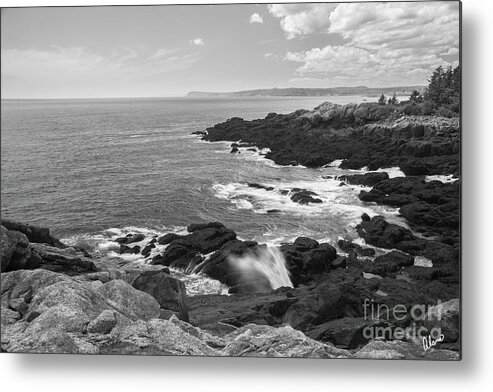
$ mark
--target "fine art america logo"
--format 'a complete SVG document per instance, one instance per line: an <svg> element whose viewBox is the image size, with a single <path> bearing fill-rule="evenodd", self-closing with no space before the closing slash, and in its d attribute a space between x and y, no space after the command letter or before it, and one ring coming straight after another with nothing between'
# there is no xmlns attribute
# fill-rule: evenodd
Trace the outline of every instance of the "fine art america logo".
<svg viewBox="0 0 493 392"><path fill-rule="evenodd" d="M442 307L440 299L432 312L426 305L420 304L413 305L409 308L402 304L397 304L392 307L390 307L385 304L375 304L374 300L366 298L364 302L364 316L365 320L371 320L374 324L366 326L363 330L363 335L365 339L408 340L417 341L421 341L424 349L426 351L445 339L440 326ZM406 324L405 319L410 323L405 328L398 326L383 325L387 322L392 321L396 323L402 322Z"/></svg>

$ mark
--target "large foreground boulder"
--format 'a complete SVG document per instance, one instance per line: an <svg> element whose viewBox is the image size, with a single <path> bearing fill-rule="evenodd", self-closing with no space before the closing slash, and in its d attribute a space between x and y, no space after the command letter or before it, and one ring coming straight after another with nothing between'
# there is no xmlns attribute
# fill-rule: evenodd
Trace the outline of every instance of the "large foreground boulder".
<svg viewBox="0 0 493 392"><path fill-rule="evenodd" d="M31 250L27 236L19 231L8 230L3 226L0 227L1 253L1 271L11 271L19 269L31 269L39 266L39 260L35 257L32 256Z"/></svg>
<svg viewBox="0 0 493 392"><path fill-rule="evenodd" d="M188 309L186 301L186 288L183 282L177 279L170 277L164 270L158 270L156 271L147 271L143 272L134 279L131 284L136 289L147 293L153 296L162 308L171 310L177 313L180 319L188 322L189 320Z"/></svg>
<svg viewBox="0 0 493 392"><path fill-rule="evenodd" d="M42 243L57 247L63 248L67 246L61 242L50 234L50 230L46 228L34 226L27 224L2 219L2 225L9 230L16 231L20 232L27 236L28 240L33 243Z"/></svg>

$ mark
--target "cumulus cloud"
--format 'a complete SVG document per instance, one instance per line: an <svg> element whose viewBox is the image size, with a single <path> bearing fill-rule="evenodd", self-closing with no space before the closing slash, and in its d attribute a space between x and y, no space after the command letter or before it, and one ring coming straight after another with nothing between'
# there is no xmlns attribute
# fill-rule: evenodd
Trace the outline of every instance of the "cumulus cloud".
<svg viewBox="0 0 493 392"><path fill-rule="evenodd" d="M196 38L194 39L189 41L189 43L197 46L203 46L205 44L203 39L201 38Z"/></svg>
<svg viewBox="0 0 493 392"><path fill-rule="evenodd" d="M295 52L288 52L284 60L301 63L296 72L300 78L307 77L330 78L332 83L359 84L363 81L371 85L380 84L424 84L434 68L440 65L453 65L458 61L459 33L459 15L457 3L447 2L430 2L426 3L341 3L332 11L328 19L329 23L322 27L329 33L341 35L344 43L340 45L328 45L324 47ZM293 14L297 15L302 11L298 10Z"/></svg>
<svg viewBox="0 0 493 392"><path fill-rule="evenodd" d="M268 5L269 12L275 17L280 19L280 25L286 34L288 39L292 39L296 37L314 33L327 32L330 24L329 19L330 13L336 8L337 4L315 4L299 3L297 4L274 4Z"/></svg>
<svg viewBox="0 0 493 392"><path fill-rule="evenodd" d="M263 18L257 13L255 13L250 16L249 22L253 24L254 23L264 24L263 23Z"/></svg>

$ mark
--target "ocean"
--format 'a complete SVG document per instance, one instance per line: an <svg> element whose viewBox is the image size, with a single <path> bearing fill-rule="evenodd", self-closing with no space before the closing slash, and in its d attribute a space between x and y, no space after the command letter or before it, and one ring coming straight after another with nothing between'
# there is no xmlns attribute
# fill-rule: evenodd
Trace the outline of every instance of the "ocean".
<svg viewBox="0 0 493 392"><path fill-rule="evenodd" d="M230 154L230 143L209 143L192 134L234 116L250 119L263 118L270 112L288 113L300 108L311 109L326 100L340 103L359 102L370 98L360 97L267 98L189 99L183 98L2 101L1 134L1 213L3 218L51 228L51 233L67 243L101 251L108 239L131 232L141 232L151 236L171 232L183 232L190 223L219 221L235 231L240 238L276 245L302 235L333 244L340 237L357 239L355 228L363 212L383 215L389 220L405 225L395 209L376 205L365 205L357 198L362 186L340 186L340 181L323 178L356 172L338 169L337 163L318 169L278 166L258 153L244 149L238 154ZM314 191L323 200L322 204L304 206L294 203L282 191L297 187ZM252 182L274 187L274 191L252 188L246 184ZM392 175L400 175L397 169Z"/></svg>

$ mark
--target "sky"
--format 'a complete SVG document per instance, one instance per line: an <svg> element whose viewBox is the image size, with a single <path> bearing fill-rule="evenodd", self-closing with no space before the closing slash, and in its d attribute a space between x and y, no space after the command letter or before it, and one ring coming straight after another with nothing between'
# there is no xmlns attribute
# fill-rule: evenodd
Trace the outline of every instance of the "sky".
<svg viewBox="0 0 493 392"><path fill-rule="evenodd" d="M411 85L425 85L433 70L439 66L457 66L459 59L459 3L455 1L431 2L327 3L198 5L19 8L1 9L1 99L59 98L150 97L181 96L190 91L211 91L222 92L275 87L330 87L353 86L384 87Z"/></svg>

